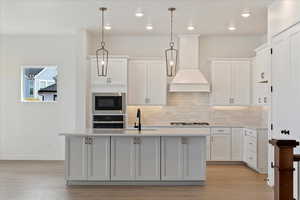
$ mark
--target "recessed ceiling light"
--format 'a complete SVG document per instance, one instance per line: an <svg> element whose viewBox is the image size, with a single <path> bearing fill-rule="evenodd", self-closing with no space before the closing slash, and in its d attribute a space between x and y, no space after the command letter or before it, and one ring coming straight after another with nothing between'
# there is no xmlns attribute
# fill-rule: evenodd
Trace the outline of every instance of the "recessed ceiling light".
<svg viewBox="0 0 300 200"><path fill-rule="evenodd" d="M243 12L241 14L242 17L247 18L251 16L251 12L247 9L243 10Z"/></svg>
<svg viewBox="0 0 300 200"><path fill-rule="evenodd" d="M136 17L140 18L144 16L144 14L140 8L138 9L137 10L135 14Z"/></svg>
<svg viewBox="0 0 300 200"><path fill-rule="evenodd" d="M191 31L195 29L196 28L192 25L190 25L186 28L190 31Z"/></svg>
<svg viewBox="0 0 300 200"><path fill-rule="evenodd" d="M232 25L231 24L228 28L228 30L233 31L237 30L236 29L236 27Z"/></svg>
<svg viewBox="0 0 300 200"><path fill-rule="evenodd" d="M104 27L105 30L111 30L112 28L110 24L106 24Z"/></svg>
<svg viewBox="0 0 300 200"><path fill-rule="evenodd" d="M152 30L153 28L154 27L150 24L149 23L146 27L147 30Z"/></svg>

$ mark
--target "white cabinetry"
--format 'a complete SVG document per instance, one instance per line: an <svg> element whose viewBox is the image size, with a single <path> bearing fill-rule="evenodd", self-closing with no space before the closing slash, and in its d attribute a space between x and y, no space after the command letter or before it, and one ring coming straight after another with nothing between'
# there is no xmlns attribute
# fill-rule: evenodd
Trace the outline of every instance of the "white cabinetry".
<svg viewBox="0 0 300 200"><path fill-rule="evenodd" d="M120 181L125 180L160 180L160 137L112 137L111 146L111 166L111 180L116 180Z"/></svg>
<svg viewBox="0 0 300 200"><path fill-rule="evenodd" d="M127 71L128 59L125 57L109 57L108 64L108 72L106 77L102 76L98 76L97 62L96 57L91 57L91 68L90 70L91 74L90 76L92 88L101 89L106 90L104 89L108 89L117 88L126 90L127 88Z"/></svg>
<svg viewBox="0 0 300 200"><path fill-rule="evenodd" d="M229 128L212 128L211 139L211 160L214 161L230 161L231 159L231 129Z"/></svg>
<svg viewBox="0 0 300 200"><path fill-rule="evenodd" d="M232 128L232 135L231 150L232 154L231 155L231 160L234 161L242 161L243 159L243 128Z"/></svg>
<svg viewBox="0 0 300 200"><path fill-rule="evenodd" d="M206 147L205 138L199 137L162 137L162 156L161 173L162 180L170 181L179 180L205 180L205 173L203 173L205 168L205 162L202 161L206 159L205 158Z"/></svg>
<svg viewBox="0 0 300 200"><path fill-rule="evenodd" d="M244 129L244 150L243 159L246 164L250 167L256 170L261 173L266 173L267 171L267 162L268 158L267 157L268 143L267 130L265 129L256 129L258 130L250 129Z"/></svg>
<svg viewBox="0 0 300 200"><path fill-rule="evenodd" d="M270 90L269 85L270 79L271 57L271 48L267 45L265 44L255 50L256 52L256 57L254 57L253 62L253 72L252 70L253 78L253 86L252 84L253 90L253 104L256 105L268 105L270 101Z"/></svg>
<svg viewBox="0 0 300 200"><path fill-rule="evenodd" d="M66 137L66 171L67 169L66 178L68 180L110 180L110 137L93 138L91 137Z"/></svg>
<svg viewBox="0 0 300 200"><path fill-rule="evenodd" d="M167 81L165 63L160 60L129 60L129 74L128 103L130 105L165 105L167 97Z"/></svg>
<svg viewBox="0 0 300 200"><path fill-rule="evenodd" d="M241 60L212 60L212 84L211 105L250 105L250 67L251 63L249 59L243 59Z"/></svg>

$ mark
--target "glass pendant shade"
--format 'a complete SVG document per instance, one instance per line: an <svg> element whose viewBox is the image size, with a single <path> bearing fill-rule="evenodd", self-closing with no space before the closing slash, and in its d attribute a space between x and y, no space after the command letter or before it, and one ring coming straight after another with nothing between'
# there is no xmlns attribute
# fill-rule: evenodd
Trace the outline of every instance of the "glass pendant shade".
<svg viewBox="0 0 300 200"><path fill-rule="evenodd" d="M176 72L177 62L178 52L177 48L176 50L173 46L170 46L170 48L165 50L166 63L167 71L167 75L168 77L172 77L175 76Z"/></svg>
<svg viewBox="0 0 300 200"><path fill-rule="evenodd" d="M108 10L107 9L107 8L102 7L98 9L100 10L102 15L101 16L101 20L102 24L101 25L101 31L98 31L102 34L98 37L101 38L101 46L100 48L96 50L97 70L97 72L98 76L102 76L106 77L108 73L108 57L109 53L107 49L105 48L104 35L104 11Z"/></svg>
<svg viewBox="0 0 300 200"><path fill-rule="evenodd" d="M176 75L177 61L178 61L177 56L178 58L178 50L174 48L173 35L173 12L177 9L173 8L169 8L168 10L169 10L171 14L170 33L170 41L169 48L165 50L166 66L166 72L168 77L172 77Z"/></svg>

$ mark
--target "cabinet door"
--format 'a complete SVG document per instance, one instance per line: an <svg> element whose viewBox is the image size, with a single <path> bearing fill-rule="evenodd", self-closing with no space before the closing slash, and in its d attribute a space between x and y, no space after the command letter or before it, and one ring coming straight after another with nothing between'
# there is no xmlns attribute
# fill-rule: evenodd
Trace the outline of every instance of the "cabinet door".
<svg viewBox="0 0 300 200"><path fill-rule="evenodd" d="M237 105L249 105L250 103L250 62L248 61L236 61L232 62L232 75L231 92L232 104Z"/></svg>
<svg viewBox="0 0 300 200"><path fill-rule="evenodd" d="M135 170L136 168L135 174L136 180L160 180L160 137L137 137L138 142L136 143L139 143L135 145L136 165Z"/></svg>
<svg viewBox="0 0 300 200"><path fill-rule="evenodd" d="M185 138L183 137L184 142L182 142L183 144L183 179L186 180L205 180L205 170L206 164L205 160L206 156L206 142L204 137L187 137Z"/></svg>
<svg viewBox="0 0 300 200"><path fill-rule="evenodd" d="M93 137L89 146L88 144L88 180L110 180L110 137Z"/></svg>
<svg viewBox="0 0 300 200"><path fill-rule="evenodd" d="M91 75L91 83L94 85L107 85L107 77L102 76L98 76L97 61L96 59L91 59L91 65L90 63L91 71L90 69Z"/></svg>
<svg viewBox="0 0 300 200"><path fill-rule="evenodd" d="M131 105L142 105L146 104L147 92L148 77L147 76L147 63L140 61L130 61L129 64L129 72L128 77L129 77L128 98L128 104Z"/></svg>
<svg viewBox="0 0 300 200"><path fill-rule="evenodd" d="M232 153L231 160L236 161L242 161L243 159L243 129L241 128L232 128L232 140L231 151Z"/></svg>
<svg viewBox="0 0 300 200"><path fill-rule="evenodd" d="M87 156L88 154L87 149L86 138L84 137L79 137L73 136L75 137L66 137L66 166L66 179L69 180L87 180Z"/></svg>
<svg viewBox="0 0 300 200"><path fill-rule="evenodd" d="M217 62L213 62L212 67L212 104L215 105L227 105L230 103L231 93L231 66L230 62L226 62L218 61Z"/></svg>
<svg viewBox="0 0 300 200"><path fill-rule="evenodd" d="M231 135L229 134L219 134L213 133L211 137L211 160L216 161L230 161L231 159Z"/></svg>
<svg viewBox="0 0 300 200"><path fill-rule="evenodd" d="M148 64L148 85L147 92L148 104L153 105L165 105L167 100L167 83L166 70L165 63L161 61L149 61Z"/></svg>
<svg viewBox="0 0 300 200"><path fill-rule="evenodd" d="M111 136L111 180L134 180L135 178L135 150L134 137L117 137L113 136L112 138Z"/></svg>
<svg viewBox="0 0 300 200"><path fill-rule="evenodd" d="M162 137L161 140L161 145L162 143L161 149L162 153L161 154L161 161L162 159L161 168L161 179L164 180L170 180L168 181L177 180L182 180L183 178L183 158L182 141L181 137Z"/></svg>
<svg viewBox="0 0 300 200"><path fill-rule="evenodd" d="M127 60L125 59L109 59L108 72L108 84L113 85L118 85L122 86L127 85Z"/></svg>

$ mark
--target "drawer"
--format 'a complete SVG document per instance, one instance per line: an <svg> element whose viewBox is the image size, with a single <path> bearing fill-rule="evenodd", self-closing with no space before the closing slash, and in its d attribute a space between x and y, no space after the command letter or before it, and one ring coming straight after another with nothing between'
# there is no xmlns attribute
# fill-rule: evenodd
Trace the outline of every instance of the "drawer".
<svg viewBox="0 0 300 200"><path fill-rule="evenodd" d="M247 155L246 161L249 166L256 169L257 167L257 154L252 152L248 152Z"/></svg>
<svg viewBox="0 0 300 200"><path fill-rule="evenodd" d="M257 138L257 134L255 130L245 129L245 136L249 136L255 138Z"/></svg>
<svg viewBox="0 0 300 200"><path fill-rule="evenodd" d="M230 134L231 134L231 128L212 128L212 133L214 134L215 133Z"/></svg>

